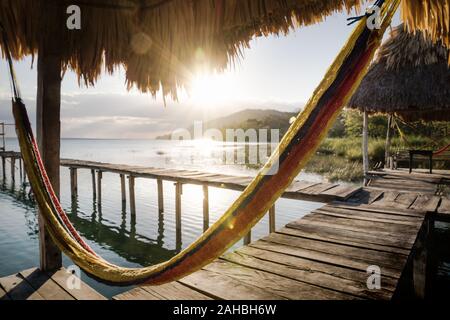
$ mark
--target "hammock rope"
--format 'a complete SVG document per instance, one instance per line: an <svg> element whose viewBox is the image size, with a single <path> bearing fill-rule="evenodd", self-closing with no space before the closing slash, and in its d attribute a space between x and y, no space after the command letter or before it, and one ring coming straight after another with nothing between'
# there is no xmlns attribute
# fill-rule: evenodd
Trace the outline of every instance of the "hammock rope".
<svg viewBox="0 0 450 320"><path fill-rule="evenodd" d="M351 97L365 75L377 49L381 43L383 35L399 5L400 0L381 0L383 22L380 29L370 30L366 27L366 18L362 18L304 109L295 120L266 164L254 179L218 221L194 242L185 249L169 260L155 265L141 268L125 268L111 264L95 254L73 227L62 208L46 174L30 124L26 108L18 94L14 94L13 109L17 133L26 171L47 230L55 244L75 263L89 275L103 282L118 285L145 284L155 285L175 281L196 271L216 259L246 234L267 212L299 173L315 152L339 113Z"/></svg>
<svg viewBox="0 0 450 320"><path fill-rule="evenodd" d="M401 139L407 146L411 146L412 145L408 139L407 139L405 134L398 123L398 121L402 122L404 125L412 129L413 130L418 131L418 128L412 124L405 121L397 117L394 117L394 123ZM425 146L425 148L430 149L438 147L440 149L434 150L432 155L437 156L442 154L448 150L450 150L450 144L445 145L441 147L439 145L441 144L436 140L434 139L430 136L427 138L433 142ZM398 146L397 151L399 151L399 147Z"/></svg>

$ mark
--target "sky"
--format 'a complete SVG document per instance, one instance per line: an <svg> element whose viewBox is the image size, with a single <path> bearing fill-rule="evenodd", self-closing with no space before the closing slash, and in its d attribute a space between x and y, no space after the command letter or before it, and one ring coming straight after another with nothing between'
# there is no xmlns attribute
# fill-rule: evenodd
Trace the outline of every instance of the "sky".
<svg viewBox="0 0 450 320"><path fill-rule="evenodd" d="M239 63L222 74L198 75L189 93L181 91L178 101L167 100L166 107L160 94L155 98L148 94L142 94L135 90L126 91L124 71L120 70L113 75L103 74L94 87L88 88L78 86L77 78L71 71L65 74L62 85L61 118L61 133L63 138L107 138L150 139L177 129L191 127L194 121L211 119L245 109L275 109L283 111L298 111L307 101L347 39L354 27L347 25L346 18L357 15L353 13L337 13L329 17L322 23L298 29L285 36L252 39L249 49L244 50L244 57ZM28 106L31 120L35 118L37 66L32 64L31 57L15 63L17 76L25 102ZM5 60L0 60L0 121L12 122L10 103L10 89ZM393 27L399 23L398 15L393 23Z"/></svg>

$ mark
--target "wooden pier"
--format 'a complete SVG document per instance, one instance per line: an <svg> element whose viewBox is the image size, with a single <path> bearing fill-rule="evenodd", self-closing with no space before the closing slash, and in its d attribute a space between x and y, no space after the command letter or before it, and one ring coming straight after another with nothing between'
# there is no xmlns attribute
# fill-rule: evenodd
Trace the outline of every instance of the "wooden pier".
<svg viewBox="0 0 450 320"><path fill-rule="evenodd" d="M352 299L365 299L388 300L407 297L424 297L427 279L425 271L429 262L426 247L435 219L450 218L450 198L447 194L450 180L450 172L437 172L430 174L418 172L411 174L401 170L371 171L367 188L327 183L314 183L295 181L282 196L288 198L328 202L324 206L276 231L274 207L268 213L270 220L270 235L252 243L250 234L245 237L244 246L233 252L229 252L202 269L178 281L166 285L139 287L112 297L116 300L195 299L317 299L321 300ZM126 180L128 180L128 194L131 214L135 214L134 187L137 178L155 179L157 183L159 213L164 212L163 181L173 181L176 192L176 209L177 237L181 237L181 194L183 184L203 185L203 204L204 230L209 227L208 187L217 187L241 191L251 182L251 177L242 177L193 171L150 168L74 160L62 160L61 165L70 169L72 195L75 199L78 191L76 170L83 169L91 171L93 196L101 203L103 173L116 173L120 179L122 204L126 205ZM11 277L26 283L25 287L31 292L28 297L40 296L46 298L37 285L33 285L25 272ZM12 294L3 277L0 281L0 293L5 299L25 297ZM374 275L380 278L380 287L368 281ZM55 282L51 275L46 275L51 283Z"/></svg>
<svg viewBox="0 0 450 320"><path fill-rule="evenodd" d="M77 198L77 170L90 170L92 177L92 186L93 198L97 200L98 208L101 212L102 178L104 173L110 173L117 174L120 178L122 207L126 209L126 180L128 180L129 212L132 216L136 216L135 184L137 178L157 180L158 212L164 212L164 198L163 181L173 182L175 191L176 244L181 244L181 223L182 219L181 200L183 185L190 184L203 186L203 231L209 228L209 187L213 187L238 191L243 191L254 178L247 176L241 176L202 172L193 170L166 169L137 166L68 159L61 159L61 166L69 168L72 198ZM327 183L300 181L294 181L282 196L283 198L321 202L344 201L360 190L358 186ZM273 232L275 228L275 206L269 210L269 231ZM251 231L244 239L244 244L249 244L251 240Z"/></svg>
<svg viewBox="0 0 450 320"><path fill-rule="evenodd" d="M154 299L310 299L330 300L366 299L389 300L400 297L401 286L411 286L418 297L423 295L425 279L423 274L427 261L423 257L422 238L427 226L426 215L436 213L441 202L436 200L433 195L402 193L393 196L393 191L381 192L375 189L365 188L346 202L335 202L322 207L266 237L225 255L197 272L179 281L161 286L151 287L139 287L113 297L117 300ZM380 289L369 289L367 284L370 268L379 268L381 283ZM408 263L413 265L412 271L407 268Z"/></svg>

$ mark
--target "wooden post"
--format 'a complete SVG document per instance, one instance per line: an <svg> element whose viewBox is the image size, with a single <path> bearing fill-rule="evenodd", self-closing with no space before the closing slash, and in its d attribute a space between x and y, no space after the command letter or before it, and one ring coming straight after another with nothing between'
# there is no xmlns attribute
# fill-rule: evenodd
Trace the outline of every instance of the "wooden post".
<svg viewBox="0 0 450 320"><path fill-rule="evenodd" d="M432 174L433 166L433 153L430 153L429 156L429 173Z"/></svg>
<svg viewBox="0 0 450 320"><path fill-rule="evenodd" d="M163 191L163 182L161 179L157 179L157 184L158 202L158 210L159 214L163 213L164 212L164 208Z"/></svg>
<svg viewBox="0 0 450 320"><path fill-rule="evenodd" d="M426 217L424 223L423 228L419 234L415 247L413 258L413 281L414 293L416 298L423 299L426 297L427 288L429 285L430 267L429 265L430 255L428 252L428 244L429 246L431 241L434 225L434 219L431 217Z"/></svg>
<svg viewBox="0 0 450 320"><path fill-rule="evenodd" d="M93 200L97 199L96 198L96 183L95 170L93 169L91 169L91 174L92 186Z"/></svg>
<svg viewBox="0 0 450 320"><path fill-rule="evenodd" d="M275 203L269 210L269 232L271 233L275 232L276 228L275 211Z"/></svg>
<svg viewBox="0 0 450 320"><path fill-rule="evenodd" d="M244 238L244 245L249 245L251 242L251 229L246 235Z"/></svg>
<svg viewBox="0 0 450 320"><path fill-rule="evenodd" d="M181 201L182 189L182 185L179 181L175 183L176 191L175 207L176 215L176 242L177 244L181 244L181 238L182 240L181 232L182 228L181 213Z"/></svg>
<svg viewBox="0 0 450 320"><path fill-rule="evenodd" d="M22 160L23 159L19 158L19 174L21 184L23 180L23 173L22 164Z"/></svg>
<svg viewBox="0 0 450 320"><path fill-rule="evenodd" d="M0 134L2 137L2 147L0 147L0 150L5 151L6 151L5 138L5 125L4 123L0 123L0 125L2 128L2 130Z"/></svg>
<svg viewBox="0 0 450 320"><path fill-rule="evenodd" d="M102 171L99 170L97 173L97 195L98 199L97 202L97 206L100 212L101 209L102 195L102 182L101 184L102 178Z"/></svg>
<svg viewBox="0 0 450 320"><path fill-rule="evenodd" d="M5 173L6 168L6 164L5 157L2 156L1 158L2 164L2 170L3 180L6 180L6 171Z"/></svg>
<svg viewBox="0 0 450 320"><path fill-rule="evenodd" d="M385 146L385 168L391 168L391 154L390 152L391 144L392 118L394 116L390 115L389 114L388 119L387 130Z"/></svg>
<svg viewBox="0 0 450 320"><path fill-rule="evenodd" d="M129 180L129 190L130 208L130 212L132 216L135 216L136 214L135 195L135 177L130 175L128 178Z"/></svg>
<svg viewBox="0 0 450 320"><path fill-rule="evenodd" d="M15 158L13 157L11 157L10 162L11 166L10 170L11 168L11 176L12 182L15 182Z"/></svg>
<svg viewBox="0 0 450 320"><path fill-rule="evenodd" d="M52 30L49 27L46 32L47 36L43 35L39 45L37 75L37 104L36 117L37 139L39 148L46 171L55 192L58 197L60 189L60 111L61 89L61 56L59 51L61 47L61 43L58 39L59 30ZM50 237L45 227L45 222L39 213L40 265L41 270L46 271L54 270L60 268L62 264L61 252L53 242ZM57 9L46 5L44 11L50 15Z"/></svg>
<svg viewBox="0 0 450 320"><path fill-rule="evenodd" d="M362 145L363 153L363 163L364 181L364 185L367 185L367 175L369 171L369 165L368 144L368 114L366 110L364 110L363 119L363 141Z"/></svg>
<svg viewBox="0 0 450 320"><path fill-rule="evenodd" d="M208 187L207 185L203 185L203 232L205 232L209 227L209 192Z"/></svg>
<svg viewBox="0 0 450 320"><path fill-rule="evenodd" d="M72 200L76 198L77 196L77 169L75 168L69 168L70 172L70 178L71 194Z"/></svg>
<svg viewBox="0 0 450 320"><path fill-rule="evenodd" d="M120 174L121 192L122 212L126 210L126 187L125 176L124 174Z"/></svg>

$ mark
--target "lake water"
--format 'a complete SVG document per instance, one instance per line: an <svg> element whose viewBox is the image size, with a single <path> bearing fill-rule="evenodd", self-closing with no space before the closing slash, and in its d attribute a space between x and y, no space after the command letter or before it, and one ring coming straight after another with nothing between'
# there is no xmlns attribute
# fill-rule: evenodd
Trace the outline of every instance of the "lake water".
<svg viewBox="0 0 450 320"><path fill-rule="evenodd" d="M78 170L78 200L72 204L70 193L69 172L68 168L61 168L61 202L75 227L95 251L107 260L122 266L133 267L146 266L166 260L179 252L175 240L175 188L173 183L164 182L165 211L163 215L158 214L156 180L136 179L136 220L131 219L128 207L126 212L122 212L120 189L120 180L118 174L104 173L102 183L103 188L101 213L97 211L92 195L91 175L89 170ZM224 152L232 152L236 148L243 147L200 141L190 141L184 142L149 140L89 140L63 139L61 149L61 157L116 163L149 166L147 167L194 169L210 172L231 173L241 175L256 175L256 170L243 165L224 163ZM38 232L36 205L28 199L26 192L17 182L13 186L9 178L9 163L7 163L7 180L2 182L0 175L0 276L4 276L39 265ZM182 202L182 249L193 242L202 232L202 186L185 185L183 189ZM289 222L296 220L323 204L296 200L281 199L276 204L276 227L280 228ZM238 192L214 188L210 188L210 223L215 222L238 196ZM82 279L104 295L109 297L129 289L104 285L82 274ZM267 216L252 230L252 239L258 239L268 234L268 217ZM323 181L322 176L301 173L299 178L311 181ZM17 140L7 139L7 150L18 150ZM65 256L63 265L68 266L72 264ZM239 241L233 248L241 246L243 241Z"/></svg>

